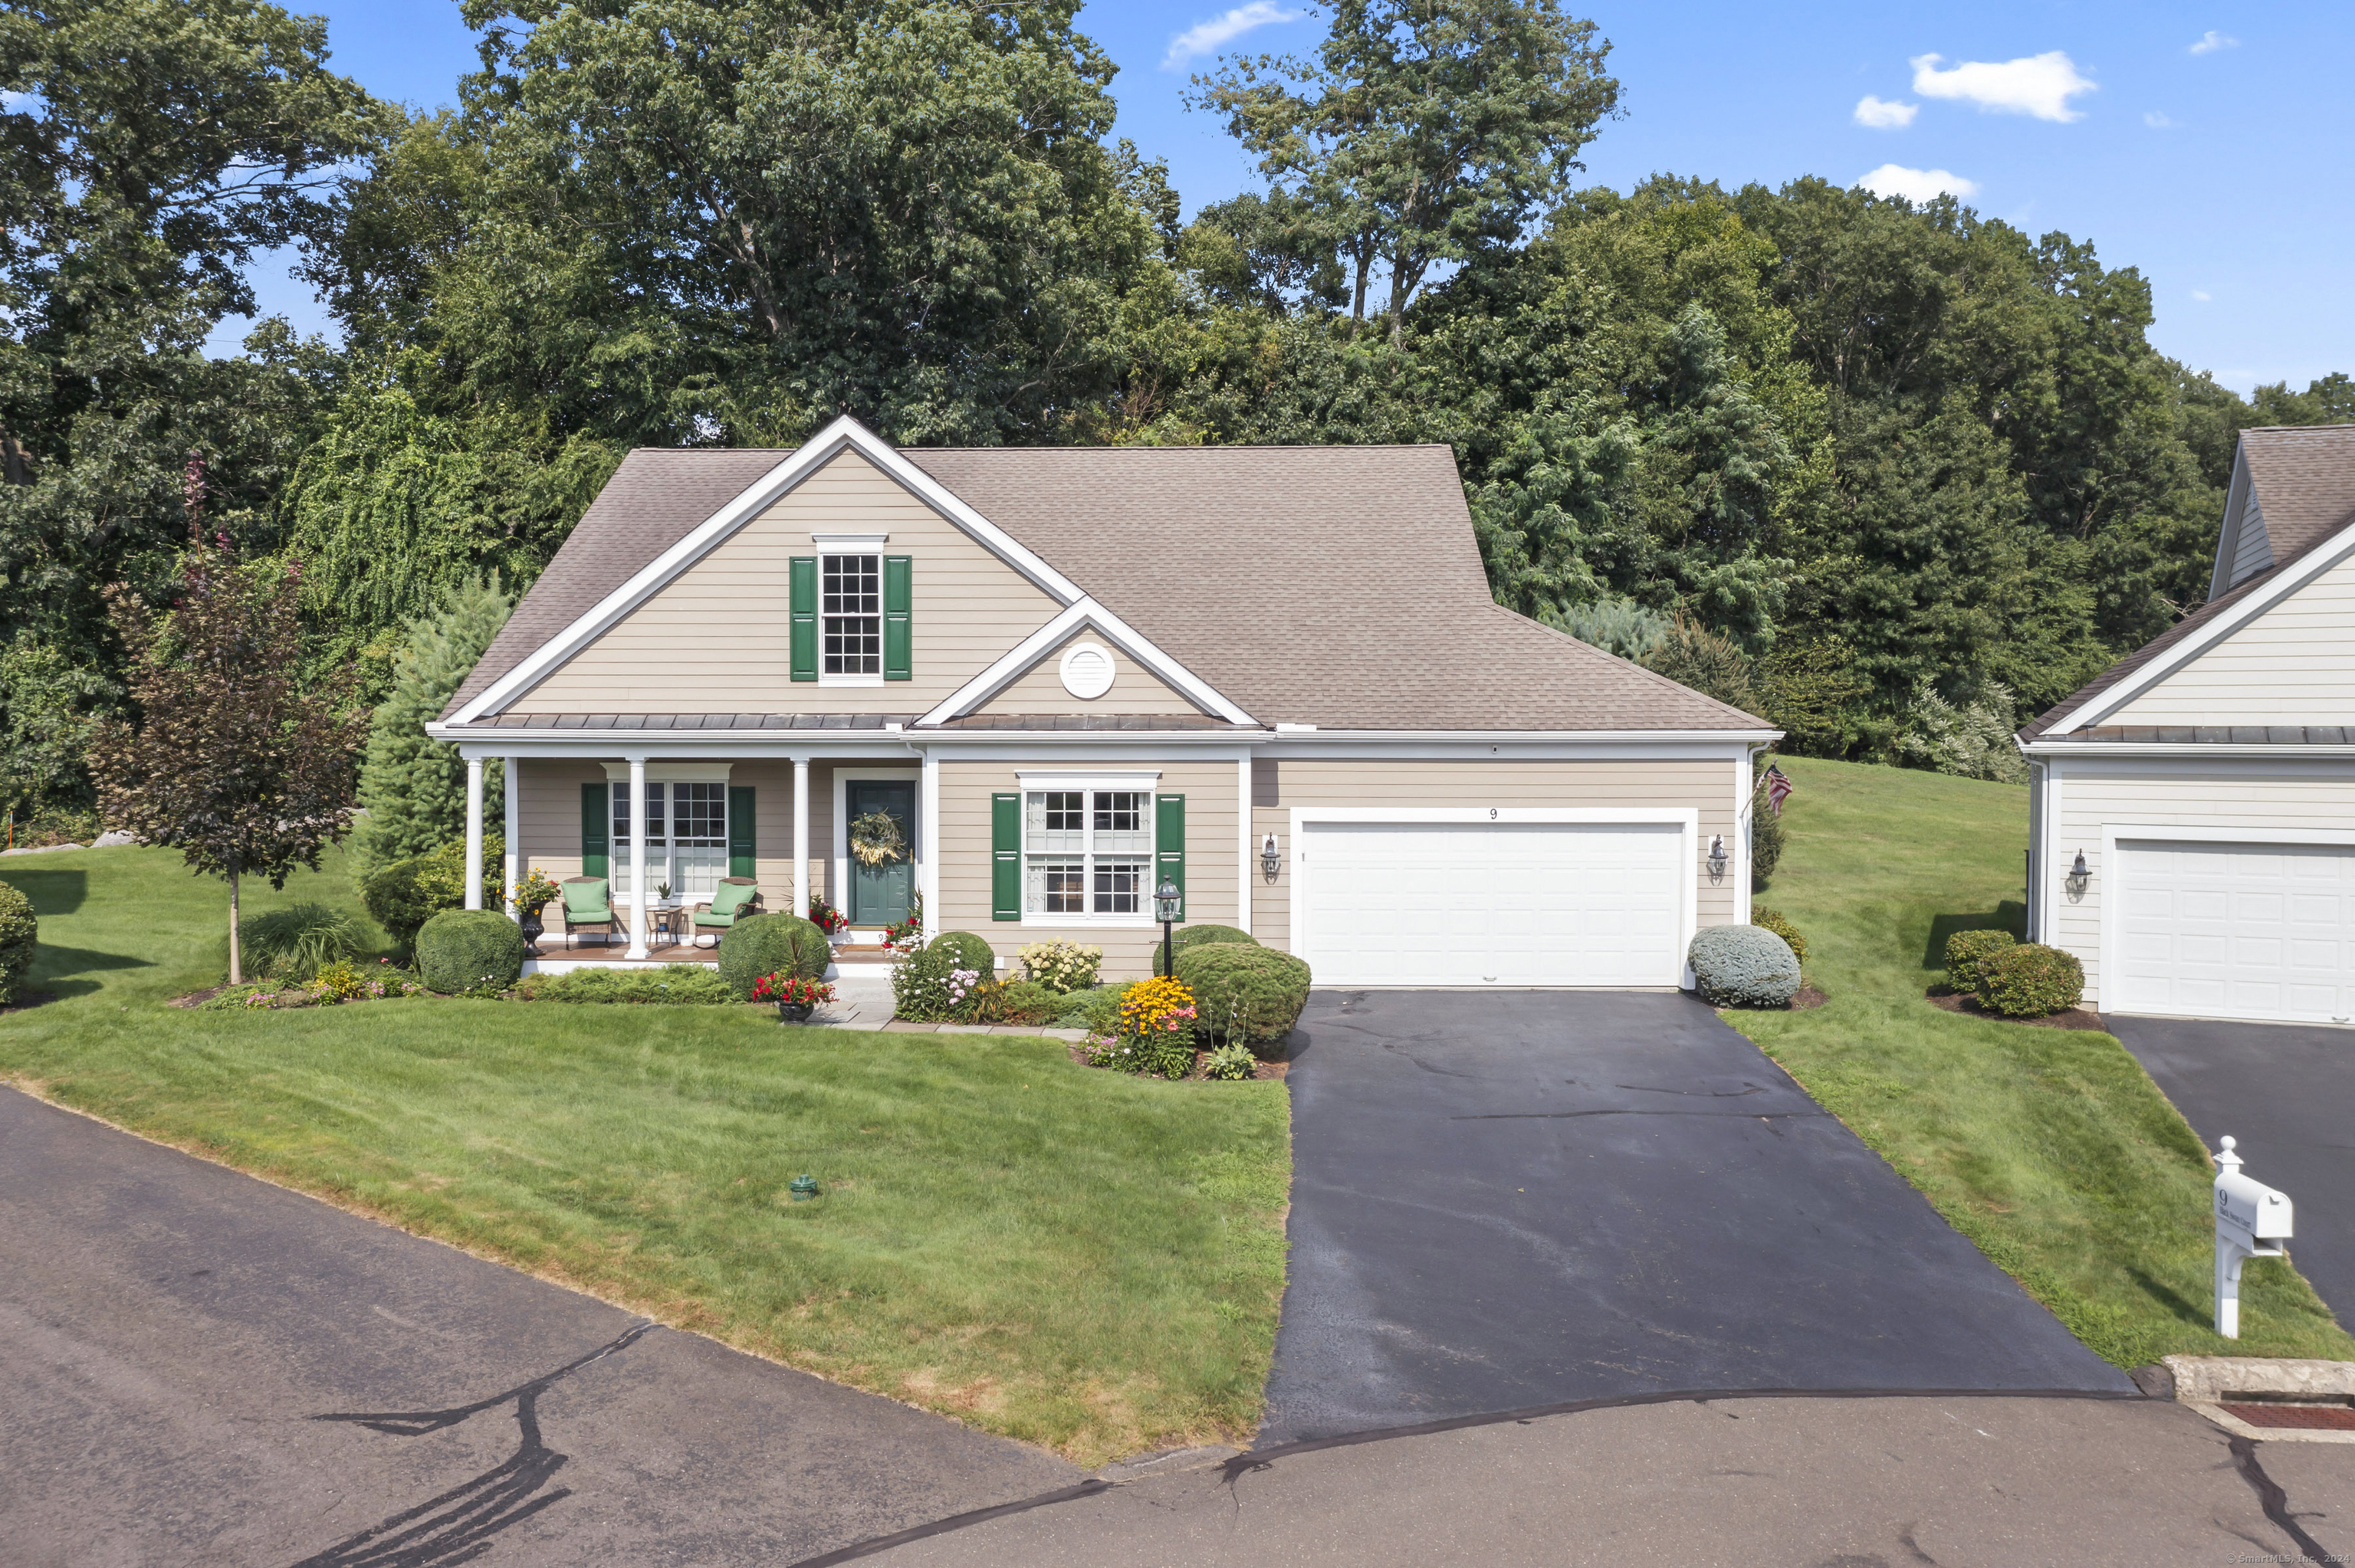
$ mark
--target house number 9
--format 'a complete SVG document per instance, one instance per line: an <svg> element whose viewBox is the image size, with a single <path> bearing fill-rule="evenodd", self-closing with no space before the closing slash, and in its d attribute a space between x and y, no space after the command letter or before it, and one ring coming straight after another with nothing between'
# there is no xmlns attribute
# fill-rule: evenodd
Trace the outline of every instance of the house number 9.
<svg viewBox="0 0 2355 1568"><path fill-rule="evenodd" d="M1489 813L1491 820L1496 820L1499 814L1498 810L1495 808L1491 808Z"/></svg>

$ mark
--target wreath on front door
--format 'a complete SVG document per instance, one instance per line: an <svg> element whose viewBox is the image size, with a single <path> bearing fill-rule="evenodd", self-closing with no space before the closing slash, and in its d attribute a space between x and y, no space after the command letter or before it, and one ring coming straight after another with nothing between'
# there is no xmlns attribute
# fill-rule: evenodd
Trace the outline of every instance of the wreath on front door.
<svg viewBox="0 0 2355 1568"><path fill-rule="evenodd" d="M849 824L848 840L852 854L866 867L875 868L893 863L906 857L907 848L903 832L898 821L887 811L877 810L858 817Z"/></svg>

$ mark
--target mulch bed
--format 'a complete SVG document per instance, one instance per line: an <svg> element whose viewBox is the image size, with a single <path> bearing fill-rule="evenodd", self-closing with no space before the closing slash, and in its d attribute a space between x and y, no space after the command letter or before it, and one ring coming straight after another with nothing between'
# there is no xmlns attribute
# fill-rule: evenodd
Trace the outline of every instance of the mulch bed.
<svg viewBox="0 0 2355 1568"><path fill-rule="evenodd" d="M1824 1005L1829 999L1823 991L1810 985L1803 985L1789 1005L1792 1011L1810 1010Z"/></svg>
<svg viewBox="0 0 2355 1568"><path fill-rule="evenodd" d="M1985 1010L1973 996L1941 988L1933 988L1925 992L1925 999L1944 1011L2007 1022L2070 1030L2083 1030L2107 1033L2107 1027L2096 1012L2080 1007L2041 1018L2007 1018Z"/></svg>

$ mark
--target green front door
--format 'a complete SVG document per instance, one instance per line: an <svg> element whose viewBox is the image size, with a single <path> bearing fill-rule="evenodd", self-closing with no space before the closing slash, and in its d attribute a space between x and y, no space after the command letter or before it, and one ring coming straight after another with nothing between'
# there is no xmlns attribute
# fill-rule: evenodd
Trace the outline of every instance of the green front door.
<svg viewBox="0 0 2355 1568"><path fill-rule="evenodd" d="M850 856L847 917L854 925L869 926L897 924L909 916L914 887L913 862L916 787L913 781L851 780L845 784L847 820L853 821L873 811L888 812L899 824L902 841L912 852L888 864L871 867Z"/></svg>

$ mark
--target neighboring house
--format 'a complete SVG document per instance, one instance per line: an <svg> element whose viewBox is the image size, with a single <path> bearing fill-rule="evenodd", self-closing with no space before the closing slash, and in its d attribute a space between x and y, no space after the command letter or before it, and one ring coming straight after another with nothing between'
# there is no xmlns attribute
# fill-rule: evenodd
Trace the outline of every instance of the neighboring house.
<svg viewBox="0 0 2355 1568"><path fill-rule="evenodd" d="M2355 426L2254 429L2242 433L2207 604L2019 733L2032 774L2029 924L2032 937L2076 953L2087 971L2087 1004L2119 1012L2344 1023L2355 1017Z"/></svg>
<svg viewBox="0 0 2355 1568"><path fill-rule="evenodd" d="M1021 943L1060 938L1103 946L1108 978L1147 973L1154 884L1167 874L1184 888L1186 922L1235 925L1305 957L1327 985L1676 986L1696 927L1748 919L1750 757L1776 734L1759 720L1498 607L1490 597L1455 467L1446 447L896 450L846 418L795 450L642 450L631 452L430 732L474 759L506 758L508 865L611 877L616 904L642 909L660 882L695 901L727 874L756 876L771 910L826 898L864 927L899 919L920 894L926 929L980 932L1009 964ZM912 858L871 871L849 856L845 823L879 810L903 822ZM481 828L477 767L469 828Z"/></svg>

